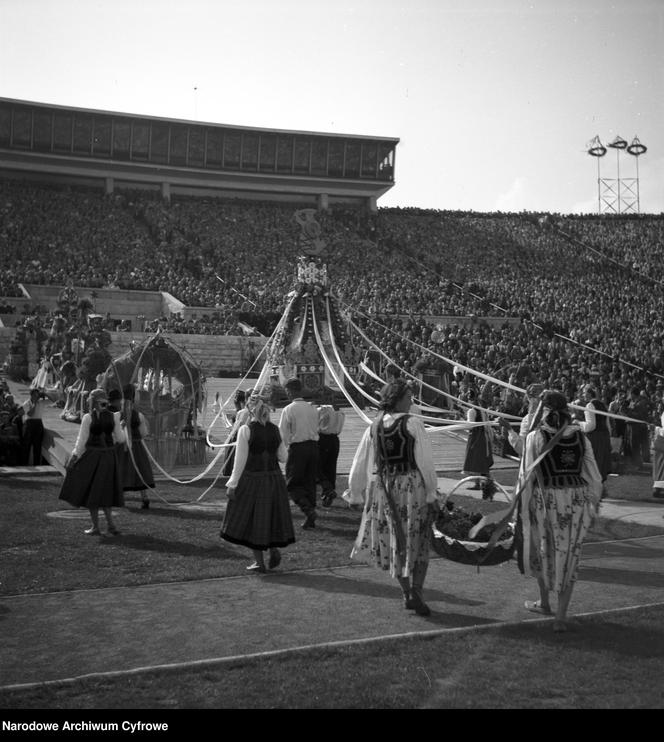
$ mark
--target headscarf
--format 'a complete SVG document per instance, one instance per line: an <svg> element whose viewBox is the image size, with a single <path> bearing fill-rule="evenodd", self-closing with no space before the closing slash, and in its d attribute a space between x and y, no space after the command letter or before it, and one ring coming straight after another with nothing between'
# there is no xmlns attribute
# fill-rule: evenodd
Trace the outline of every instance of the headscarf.
<svg viewBox="0 0 664 742"><path fill-rule="evenodd" d="M567 399L563 393L557 390L545 390L541 396L542 406L549 410L543 419L544 423L551 428L557 430L571 423L572 418L568 408L568 404Z"/></svg>
<svg viewBox="0 0 664 742"><path fill-rule="evenodd" d="M407 392L412 390L411 384L402 378L398 378L384 385L380 392L380 409L387 412L394 411L397 404Z"/></svg>

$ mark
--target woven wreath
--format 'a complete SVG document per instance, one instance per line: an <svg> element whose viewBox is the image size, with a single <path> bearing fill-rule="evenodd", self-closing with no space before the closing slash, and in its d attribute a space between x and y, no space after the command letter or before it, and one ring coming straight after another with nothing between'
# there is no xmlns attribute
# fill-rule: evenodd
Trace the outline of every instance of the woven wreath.
<svg viewBox="0 0 664 742"><path fill-rule="evenodd" d="M462 484L478 477L469 477L460 481L447 496L432 527L432 547L438 555L455 562L477 566L493 566L513 559L515 549L514 528L510 523L499 540L489 550L488 543L497 526L494 522L485 526L473 538L469 538L469 531L484 517L481 512L470 510L454 503L448 498Z"/></svg>

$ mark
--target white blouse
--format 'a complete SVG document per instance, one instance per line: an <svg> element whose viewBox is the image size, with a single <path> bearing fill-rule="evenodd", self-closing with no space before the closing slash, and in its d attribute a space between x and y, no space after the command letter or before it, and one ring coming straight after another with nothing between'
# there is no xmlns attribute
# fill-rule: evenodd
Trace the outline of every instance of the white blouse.
<svg viewBox="0 0 664 742"><path fill-rule="evenodd" d="M77 439L72 452L73 456L80 457L85 450L86 444L90 435L91 417L91 413L85 413L82 418ZM114 443L118 444L125 443L127 439L125 431L120 422L120 411L113 413L114 421L114 428L112 434Z"/></svg>
<svg viewBox="0 0 664 742"><path fill-rule="evenodd" d="M352 463L349 475L349 490L343 497L351 504L363 504L367 487L375 477L375 462L374 447L371 435L371 425L366 430L361 440ZM415 462L423 477L427 495L426 502L436 502L437 477L434 464L431 443L423 423L417 418L410 415L407 422L407 430L415 438L414 452ZM385 413L383 422L386 427L392 424L405 413Z"/></svg>
<svg viewBox="0 0 664 742"><path fill-rule="evenodd" d="M248 424L244 424L239 428L237 436L237 443L235 453L233 469L231 476L226 484L226 488L236 488L247 462L249 450L249 443L251 432L250 428ZM287 459L287 450L282 439L277 450L277 457L278 461L284 463Z"/></svg>

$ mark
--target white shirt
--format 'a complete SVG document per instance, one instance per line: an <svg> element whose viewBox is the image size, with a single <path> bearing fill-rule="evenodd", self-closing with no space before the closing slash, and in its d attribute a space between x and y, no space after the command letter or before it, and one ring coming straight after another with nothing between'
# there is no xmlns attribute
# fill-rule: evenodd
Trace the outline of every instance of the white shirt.
<svg viewBox="0 0 664 742"><path fill-rule="evenodd" d="M42 420L42 411L43 407L41 398L35 402L30 398L23 403L22 407L24 411L26 420Z"/></svg>
<svg viewBox="0 0 664 742"><path fill-rule="evenodd" d="M591 401L589 402L584 409L584 421L576 421L581 430L586 434L594 431L596 427L596 421L595 408Z"/></svg>
<svg viewBox="0 0 664 742"><path fill-rule="evenodd" d="M339 435L342 431L345 420L345 416L343 412L339 410L335 410L331 405L322 405L318 407L319 417L319 433L329 435Z"/></svg>
<svg viewBox="0 0 664 742"><path fill-rule="evenodd" d="M319 436L318 432L319 416L317 408L301 398L296 398L290 404L283 408L278 426L284 443L287 447L294 443L309 441L318 441Z"/></svg>

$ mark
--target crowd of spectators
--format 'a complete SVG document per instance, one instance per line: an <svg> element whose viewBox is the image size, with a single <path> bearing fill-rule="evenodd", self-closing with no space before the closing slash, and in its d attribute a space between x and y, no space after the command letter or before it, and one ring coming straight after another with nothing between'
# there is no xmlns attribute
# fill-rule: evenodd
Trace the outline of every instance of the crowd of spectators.
<svg viewBox="0 0 664 742"><path fill-rule="evenodd" d="M653 417L662 409L664 323L658 293L664 278L664 216L556 215L484 213L407 209L379 209L375 215L349 206L318 213L332 291L342 309L352 310L352 318L399 365L413 369L427 359L427 350L507 381L514 374L559 388L575 399L584 383L592 382L607 402L620 390L642 389L652 403ZM156 320L170 332L206 334L246 334L248 327L269 336L282 314L294 285L299 246L294 204L184 197L167 202L147 191L123 191L108 196L94 189L67 188L0 180L0 297L19 296L19 283L55 284L167 291L188 306L205 308L194 320L177 317L147 318L145 330ZM438 327L435 317L478 317L469 327L460 322ZM506 319L489 326L482 317Z"/></svg>

